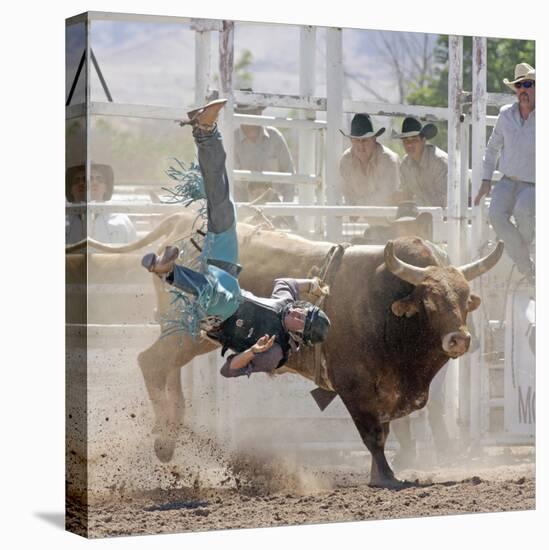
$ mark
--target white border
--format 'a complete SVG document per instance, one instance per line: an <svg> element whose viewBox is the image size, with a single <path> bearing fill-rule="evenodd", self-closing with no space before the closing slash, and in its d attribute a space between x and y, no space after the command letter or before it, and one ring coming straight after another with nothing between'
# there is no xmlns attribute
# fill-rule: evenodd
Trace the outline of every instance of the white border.
<svg viewBox="0 0 549 550"><path fill-rule="evenodd" d="M272 548L305 546L323 548L355 546L396 548L401 546L444 549L489 545L496 549L540 547L535 538L542 535L542 518L547 512L547 468L546 435L538 428L538 512L449 517L286 528L102 540L91 543L67 533L43 518L59 517L63 514L64 476L64 360L63 259L64 101L64 18L89 10L233 19L398 30L404 30L537 39L538 87L545 88L547 68L547 34L544 14L534 3L522 14L520 4L463 0L458 3L394 0L389 4L339 0L327 8L319 2L301 3L279 0L274 3L212 0L196 4L140 0L101 2L13 3L4 16L9 23L3 29L2 97L4 106L0 126L4 138L2 230L3 276L2 311L5 325L11 327L9 336L3 334L1 370L2 442L2 539L6 547L77 548L84 544L121 547L202 548L216 543L223 548ZM538 290L539 334L549 334L543 314L547 293L541 286L547 279L543 241L547 222L538 217ZM538 426L546 427L545 373L546 347L538 337ZM540 204L548 204L546 156L538 155L538 213L543 214ZM546 106L538 106L538 151L545 150L547 116L543 116ZM361 13L352 6L363 5Z"/></svg>

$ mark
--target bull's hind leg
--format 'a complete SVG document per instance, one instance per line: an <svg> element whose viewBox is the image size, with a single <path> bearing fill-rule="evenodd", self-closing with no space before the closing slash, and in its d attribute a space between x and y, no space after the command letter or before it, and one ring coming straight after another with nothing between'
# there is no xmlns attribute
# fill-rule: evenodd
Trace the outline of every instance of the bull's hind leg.
<svg viewBox="0 0 549 550"><path fill-rule="evenodd" d="M180 334L160 338L150 347L138 356L138 362L142 372L149 397L153 408L155 423L153 431L156 435L155 444L155 453L162 462L169 462L173 455L176 440L183 419L184 403L180 374L181 367L191 361L193 357L210 351L217 346L206 340L195 342L189 337Z"/></svg>
<svg viewBox="0 0 549 550"><path fill-rule="evenodd" d="M169 425L177 426L183 423L184 416L185 402L181 380L181 366L184 366L188 361L179 366L177 366L169 371L166 378L166 390L167 416Z"/></svg>
<svg viewBox="0 0 549 550"><path fill-rule="evenodd" d="M176 348L177 344L175 337L171 336L166 338L161 338L156 341L148 348L138 355L138 363L142 373L147 391L153 410L155 423L154 432L158 431L161 425L167 423L167 406L165 394L167 375L170 369L175 363Z"/></svg>

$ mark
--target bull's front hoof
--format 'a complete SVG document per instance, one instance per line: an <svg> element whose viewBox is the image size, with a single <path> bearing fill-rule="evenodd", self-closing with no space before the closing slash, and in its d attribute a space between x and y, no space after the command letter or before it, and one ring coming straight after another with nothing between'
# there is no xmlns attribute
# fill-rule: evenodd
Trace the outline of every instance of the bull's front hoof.
<svg viewBox="0 0 549 550"><path fill-rule="evenodd" d="M161 437L155 438L154 447L155 453L157 457L161 462L165 463L170 462L173 457L174 452L175 448L175 440L171 438Z"/></svg>
<svg viewBox="0 0 549 550"><path fill-rule="evenodd" d="M370 480L369 486L373 488L383 488L387 489L398 490L403 489L410 486L409 482L399 480L394 477L390 478L381 478Z"/></svg>

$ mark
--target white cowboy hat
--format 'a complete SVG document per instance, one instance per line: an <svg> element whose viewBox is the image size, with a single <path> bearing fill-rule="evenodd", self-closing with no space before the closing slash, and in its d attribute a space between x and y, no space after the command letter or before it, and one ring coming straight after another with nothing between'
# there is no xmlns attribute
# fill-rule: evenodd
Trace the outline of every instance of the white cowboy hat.
<svg viewBox="0 0 549 550"><path fill-rule="evenodd" d="M504 84L514 91L516 90L514 84L520 81L527 80L531 80L535 81L535 69L527 63L520 63L515 66L514 79L512 82L505 78L504 77L503 82Z"/></svg>

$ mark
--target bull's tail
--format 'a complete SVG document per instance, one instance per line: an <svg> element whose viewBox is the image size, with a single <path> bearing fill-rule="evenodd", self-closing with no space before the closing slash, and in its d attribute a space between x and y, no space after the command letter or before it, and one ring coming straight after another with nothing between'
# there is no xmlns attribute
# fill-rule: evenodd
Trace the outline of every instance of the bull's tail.
<svg viewBox="0 0 549 550"><path fill-rule="evenodd" d="M181 218L180 214L175 213L166 218L146 236L132 243L125 245L111 245L103 243L89 237L66 247L66 253L72 253L88 246L103 252L116 253L123 253L132 252L140 249L154 242L160 238L168 235L174 230Z"/></svg>

